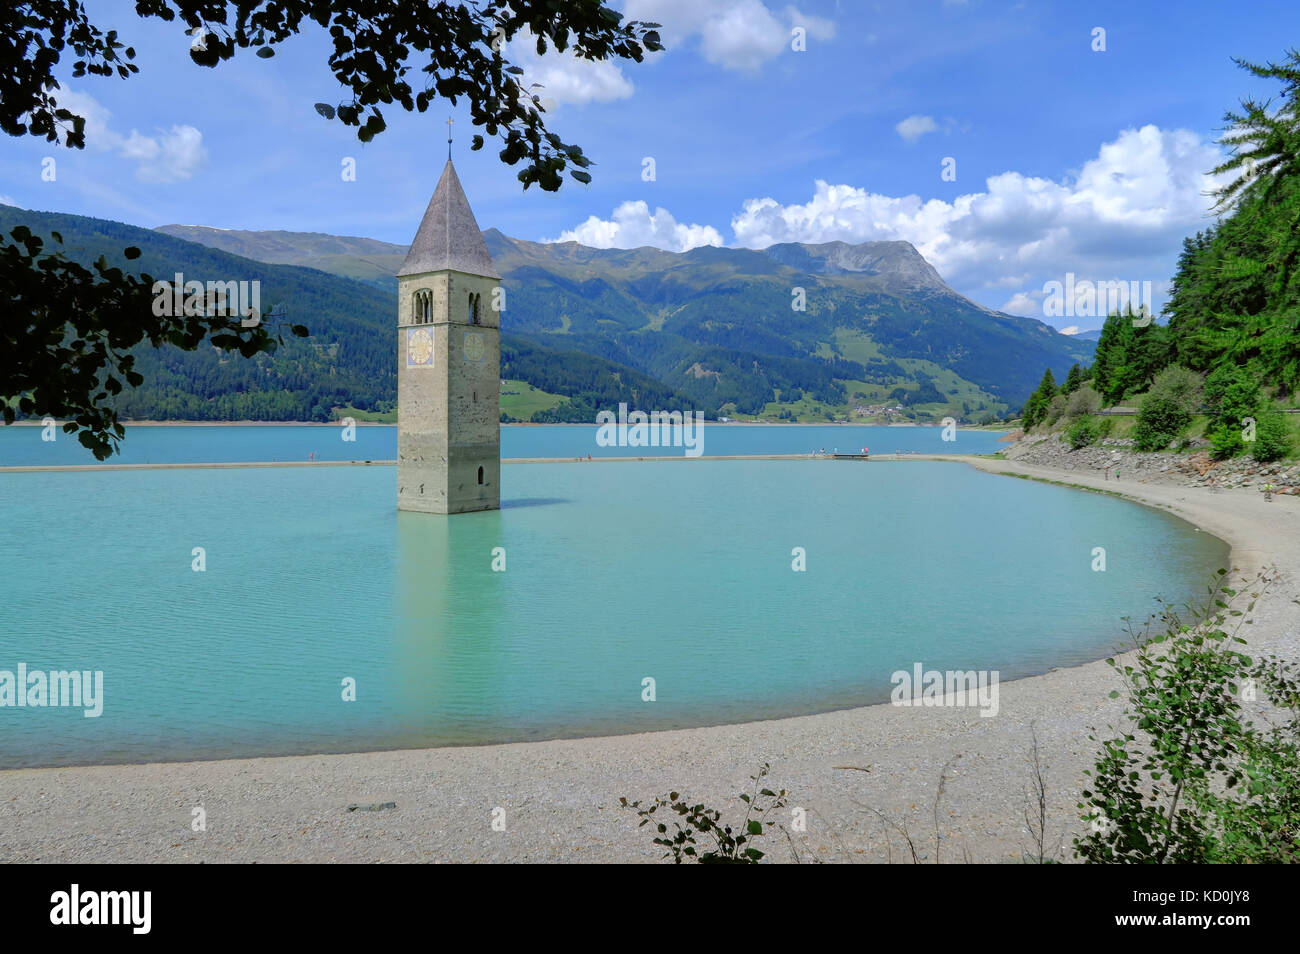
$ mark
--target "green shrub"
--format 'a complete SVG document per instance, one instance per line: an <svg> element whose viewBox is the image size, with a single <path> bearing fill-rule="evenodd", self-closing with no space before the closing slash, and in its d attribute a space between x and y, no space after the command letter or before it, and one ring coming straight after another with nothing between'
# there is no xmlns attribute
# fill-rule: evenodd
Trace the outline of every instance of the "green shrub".
<svg viewBox="0 0 1300 954"><path fill-rule="evenodd" d="M1134 443L1138 450L1150 452L1164 449L1182 433L1193 417L1177 399L1169 396L1152 393L1147 396L1139 409L1133 432Z"/></svg>
<svg viewBox="0 0 1300 954"><path fill-rule="evenodd" d="M1223 424L1211 430L1209 437L1212 448L1212 456L1216 459L1222 460L1230 458L1242 452L1245 446L1241 427L1235 424Z"/></svg>
<svg viewBox="0 0 1300 954"><path fill-rule="evenodd" d="M1161 371L1154 379L1148 393L1148 397L1153 396L1170 399L1190 416L1194 415L1201 406L1203 391L1203 384L1200 374L1177 365L1170 365Z"/></svg>
<svg viewBox="0 0 1300 954"><path fill-rule="evenodd" d="M1090 416L1084 416L1077 419L1066 431L1066 439L1072 449L1076 450L1094 443L1099 439L1101 428L1101 422L1097 419Z"/></svg>
<svg viewBox="0 0 1300 954"><path fill-rule="evenodd" d="M757 774L750 777L754 784L752 794L740 794L739 798L746 803L747 809L737 831L722 822L721 813L700 803L691 804L676 792L670 792L667 797L657 796L652 804L643 808L639 801L629 802L626 797L620 798L621 807L635 811L641 819L638 828L654 822L657 835L653 843L667 849L662 858L672 857L677 865L686 860L702 863L757 864L765 853L753 846L751 840L762 836L774 827L782 827L767 817L783 808L787 802L787 791L775 792L761 785L771 768L766 762ZM667 822L657 822L654 815L660 809L675 813L679 820L671 820L675 830L670 833ZM701 853L696 836L709 839L713 846Z"/></svg>
<svg viewBox="0 0 1300 954"><path fill-rule="evenodd" d="M1269 462L1281 459L1289 455L1293 450L1285 416L1273 407L1267 407L1259 413L1256 428L1256 439L1250 447L1251 457L1260 462Z"/></svg>
<svg viewBox="0 0 1300 954"><path fill-rule="evenodd" d="M1199 375L1180 366L1173 365L1166 368L1157 375L1139 409L1133 435L1136 448L1143 451L1162 450L1179 437L1190 423L1202 400L1202 384Z"/></svg>
<svg viewBox="0 0 1300 954"><path fill-rule="evenodd" d="M1101 748L1078 807L1090 833L1073 840L1076 854L1085 861L1107 863L1300 863L1300 686L1294 665L1270 658L1256 663L1237 648L1246 642L1237 633L1255 605L1253 599L1243 611L1232 608L1238 594L1226 585L1226 571L1221 570L1203 605L1189 608L1188 619L1164 603L1155 636L1149 621L1132 665L1120 666L1115 659L1107 660L1124 679L1128 728L1101 740ZM1256 696L1271 706L1266 728L1257 728L1240 705ZM1251 582L1251 590L1265 591L1273 581L1263 576Z"/></svg>
<svg viewBox="0 0 1300 954"><path fill-rule="evenodd" d="M1260 402L1260 392L1258 384L1245 369L1235 365L1224 365L1213 372L1206 378L1204 389L1204 400L1216 428L1228 426L1243 427L1244 418L1256 415Z"/></svg>
<svg viewBox="0 0 1300 954"><path fill-rule="evenodd" d="M1082 384L1070 393L1066 401L1065 416L1071 420L1095 414L1100 410L1102 405L1101 396L1090 385Z"/></svg>

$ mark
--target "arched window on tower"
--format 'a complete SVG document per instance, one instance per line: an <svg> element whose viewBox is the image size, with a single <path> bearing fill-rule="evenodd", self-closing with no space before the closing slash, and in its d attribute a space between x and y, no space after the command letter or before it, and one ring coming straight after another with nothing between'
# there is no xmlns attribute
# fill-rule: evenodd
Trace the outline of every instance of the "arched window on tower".
<svg viewBox="0 0 1300 954"><path fill-rule="evenodd" d="M414 292L412 311L412 324L427 324L432 322L432 295L429 289L421 289Z"/></svg>
<svg viewBox="0 0 1300 954"><path fill-rule="evenodd" d="M477 294L470 295L470 313L471 323L476 325L481 324L480 305L481 296Z"/></svg>
<svg viewBox="0 0 1300 954"><path fill-rule="evenodd" d="M478 484L483 486L484 482L484 469L481 465L478 469Z"/></svg>

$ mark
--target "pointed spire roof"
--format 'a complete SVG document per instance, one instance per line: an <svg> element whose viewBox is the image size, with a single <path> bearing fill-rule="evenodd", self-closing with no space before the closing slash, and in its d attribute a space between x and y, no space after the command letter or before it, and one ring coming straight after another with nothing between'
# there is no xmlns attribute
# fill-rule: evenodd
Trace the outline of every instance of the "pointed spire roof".
<svg viewBox="0 0 1300 954"><path fill-rule="evenodd" d="M450 158L443 171L406 258L396 275L401 276L420 274L450 269L473 275L495 278L499 277Z"/></svg>

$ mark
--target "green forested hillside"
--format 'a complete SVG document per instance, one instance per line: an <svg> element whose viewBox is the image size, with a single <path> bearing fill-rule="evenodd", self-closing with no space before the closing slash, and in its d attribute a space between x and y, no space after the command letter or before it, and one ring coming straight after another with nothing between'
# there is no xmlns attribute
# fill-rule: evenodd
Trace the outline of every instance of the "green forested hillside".
<svg viewBox="0 0 1300 954"><path fill-rule="evenodd" d="M1248 194L1234 213L1209 230L1185 240L1167 309L1170 346L1168 360L1190 368L1208 371L1227 362L1245 368L1263 384L1289 394L1300 387L1300 177L1287 176L1270 189Z"/></svg>
<svg viewBox="0 0 1300 954"><path fill-rule="evenodd" d="M315 270L260 262L148 230L106 220L56 213L40 213L0 205L0 232L23 223L40 235L61 232L65 254L86 264L103 255L114 266L171 280L179 270L187 279L206 281L261 281L262 306L310 329L306 339L287 337L275 353L246 358L207 346L195 352L143 346L133 350L144 384L115 398L120 414L132 419L330 421L336 407L384 413L394 409L396 396L396 292ZM569 398L563 406L574 420L594 420L594 406L646 398L659 407L685 407L686 398L626 366L504 334L502 342L503 376L520 379L540 390ZM142 255L130 263L122 253L128 245L140 248ZM564 409L546 413L563 416Z"/></svg>
<svg viewBox="0 0 1300 954"><path fill-rule="evenodd" d="M950 290L912 246L901 242L777 246L764 250L705 247L678 254L650 248L596 250L572 243L542 244L512 239L490 228L484 237L511 294L506 324L513 330L543 340L565 340L581 350L630 365L692 396L701 405L749 415L772 410L771 404L809 399L832 407L852 407L856 392L884 402L895 389L917 396L937 376L949 372L955 380L930 412L963 414L963 404L991 410L1019 404L1038 382L1036 368L1048 363L1064 373L1074 362L1091 358L1092 344L1058 334L1042 322L990 312ZM854 383L874 381L882 386L877 392ZM865 340L869 357L856 345ZM905 407L927 403L906 399Z"/></svg>
<svg viewBox="0 0 1300 954"><path fill-rule="evenodd" d="M595 411L624 399L640 407L701 410L709 415L815 419L884 416L929 420L951 414L963 420L988 419L1018 405L1038 381L1027 369L1052 366L1063 375L1072 363L1090 358L1092 344L1057 334L1042 322L990 312L950 290L912 246L901 242L778 246L762 251L708 247L677 254L650 248L623 250L518 241L491 229L484 234L508 295L502 319L503 375L567 400L533 414L534 420L594 420ZM262 306L310 329L310 337L288 341L274 354L245 359L207 347L194 353L142 348L137 361L146 383L118 398L119 411L132 418L326 420L339 407L385 414L395 402L395 281L389 277L402 248L367 239L289 232L239 232L188 225L147 230L94 218L0 207L0 229L26 223L36 234L63 233L67 254L86 263L103 253L113 265L127 266L121 250L135 244L144 254L130 268L158 277L261 281ZM276 262L317 262L339 274Z"/></svg>
<svg viewBox="0 0 1300 954"><path fill-rule="evenodd" d="M707 247L676 254L652 248L598 250L573 243L536 243L513 239L491 228L483 234L508 292L503 329L558 350L581 352L626 365L691 398L696 407L728 414L815 418L852 416L862 405L900 407L903 414L924 420L949 414L973 420L1017 406L1037 382L1037 368L1047 363L1063 374L1072 363L1090 358L1093 343L1058 334L1042 322L991 312L954 293L913 247L904 242L785 244L761 251ZM166 232L272 260L292 260L371 280L381 287L396 288L392 276L402 248L348 237L281 232L241 232L190 226L166 226Z"/></svg>
<svg viewBox="0 0 1300 954"><path fill-rule="evenodd" d="M1225 116L1227 160L1211 172L1232 176L1217 194L1218 222L1185 240L1164 312L1168 323L1159 325L1146 315L1112 314L1105 322L1097 346L1094 365L1087 374L1098 405L1133 404L1140 406L1132 435L1139 449L1155 451L1179 444L1187 447L1193 426L1202 430L1216 457L1225 458L1247 452L1260 461L1272 461L1294 452L1291 427L1280 411L1293 406L1300 383L1300 52L1292 51L1282 64L1239 64L1259 77L1280 80L1285 97L1279 105L1250 101ZM1050 374L1026 406L1026 425L1059 419L1064 398L1053 408Z"/></svg>
<svg viewBox="0 0 1300 954"><path fill-rule="evenodd" d="M516 335L502 335L501 374L503 378L522 380L541 391L567 398L565 402L553 408L534 413L530 419L536 422L594 422L597 411L616 407L621 402L627 402L630 407L689 411L700 407L690 397L632 369L581 352L561 351Z"/></svg>
<svg viewBox="0 0 1300 954"><path fill-rule="evenodd" d="M261 354L249 359L207 347L191 353L169 348L135 348L136 368L146 379L140 388L125 390L116 400L121 414L134 418L214 420L329 420L332 407L349 403L365 409L396 396L396 339L389 333L394 309L392 297L378 290L331 274L258 262L122 223L67 214L34 212L0 205L0 230L5 232L22 223L44 237L59 231L67 256L86 265L102 254L113 266L171 281L179 271L190 281L261 281L261 307L283 304L275 312L309 327L312 336L302 339L287 338L274 355ZM128 245L140 248L140 258L129 262L122 252ZM60 248L50 240L48 249Z"/></svg>

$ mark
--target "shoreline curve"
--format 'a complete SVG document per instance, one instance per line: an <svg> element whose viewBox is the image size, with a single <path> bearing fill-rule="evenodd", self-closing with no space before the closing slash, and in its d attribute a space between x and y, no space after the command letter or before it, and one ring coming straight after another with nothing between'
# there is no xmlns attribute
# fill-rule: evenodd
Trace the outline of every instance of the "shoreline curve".
<svg viewBox="0 0 1300 954"><path fill-rule="evenodd" d="M619 795L638 799L676 788L726 808L760 764L772 763L772 781L790 791L811 817L802 848L828 860L863 860L899 850L898 836L861 808L864 803L929 832L930 803L942 776L946 811L939 824L952 861L959 845L974 860L1011 860L1023 852L1024 761L1032 725L1047 762L1051 821L1068 845L1074 804L1093 751L1087 732L1119 717L1120 705L1107 697L1116 679L1103 659L1001 683L1001 714L993 721L959 708L912 709L879 704L766 720L618 735L374 752L5 770L0 780L0 856L14 860L109 861L414 861L429 860L594 861L657 860L632 820L617 811ZM992 458L914 454L901 459L957 461L987 472L1106 492L1177 516L1229 545L1233 581L1275 565L1279 579L1257 606L1246 636L1252 649L1297 659L1295 567L1300 566L1300 533L1286 533L1278 523L1300 530L1300 501L1265 502L1252 492L1100 480L1086 474ZM219 836L190 837L187 807L196 798L218 799L237 823ZM359 824L340 807L355 801L395 801L405 810L377 825ZM499 805L516 814L517 836L491 839L490 808ZM448 824L448 818L482 804L482 824ZM125 840L93 837L110 825L135 833Z"/></svg>

